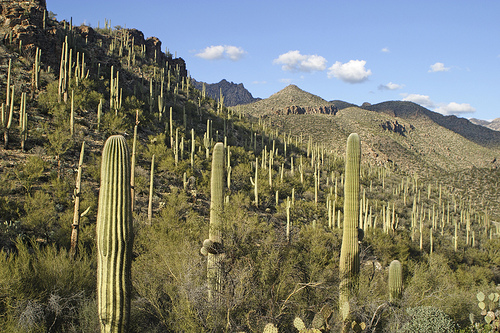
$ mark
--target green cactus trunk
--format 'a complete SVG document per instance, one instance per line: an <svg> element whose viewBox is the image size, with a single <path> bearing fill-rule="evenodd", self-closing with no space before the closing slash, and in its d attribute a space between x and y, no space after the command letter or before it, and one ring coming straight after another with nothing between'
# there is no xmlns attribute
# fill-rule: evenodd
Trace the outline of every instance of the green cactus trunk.
<svg viewBox="0 0 500 333"><path fill-rule="evenodd" d="M212 159L211 184L210 226L209 229L209 240L213 243L212 249L208 251L207 264L207 273L209 293L209 300L217 300L222 292L224 275L223 226L223 218L224 190L225 186L224 181L224 166L225 160L223 143L219 142L214 147Z"/></svg>
<svg viewBox="0 0 500 333"><path fill-rule="evenodd" d="M349 300L357 293L358 285L358 278L360 267L358 236L359 200L360 176L360 160L361 154L360 141L359 137L356 133L352 133L347 140L347 144L345 164L344 209L344 216L343 237L341 250L339 271L340 271L339 301L340 311L344 321L348 318L350 311Z"/></svg>
<svg viewBox="0 0 500 333"><path fill-rule="evenodd" d="M397 300L401 297L402 289L402 268L401 263L397 260L393 260L389 267L389 276L388 280L389 288L389 294L390 302L393 302Z"/></svg>
<svg viewBox="0 0 500 333"><path fill-rule="evenodd" d="M131 279L131 269L133 234L131 203L130 176L130 159L127 145L123 136L116 135L109 137L104 146L102 157L101 176L97 221L97 241L98 263L97 283L98 301L98 311L100 319L101 332L126 332L128 328L130 309Z"/></svg>

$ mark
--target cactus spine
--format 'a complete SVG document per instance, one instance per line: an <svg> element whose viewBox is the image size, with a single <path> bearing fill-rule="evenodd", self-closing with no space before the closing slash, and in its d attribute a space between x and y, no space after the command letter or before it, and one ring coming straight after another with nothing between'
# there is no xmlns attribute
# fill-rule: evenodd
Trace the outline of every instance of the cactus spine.
<svg viewBox="0 0 500 333"><path fill-rule="evenodd" d="M397 260L393 260L389 267L389 276L388 280L389 288L389 294L390 302L394 302L401 297L402 289L402 268L401 263Z"/></svg>
<svg viewBox="0 0 500 333"><path fill-rule="evenodd" d="M340 270L339 304L343 322L348 318L350 311L349 301L351 297L357 293L358 283L358 278L360 267L358 235L359 199L360 177L360 160L361 154L360 141L359 137L356 133L352 133L347 140L346 159L345 158L344 220L342 246L341 250L339 272Z"/></svg>
<svg viewBox="0 0 500 333"><path fill-rule="evenodd" d="M128 328L130 309L131 277L131 269L133 234L130 188L130 159L127 145L123 136L115 135L107 139L103 150L102 159L100 188L96 229L97 233L98 269L97 278L98 308L101 328L101 332L126 332Z"/></svg>

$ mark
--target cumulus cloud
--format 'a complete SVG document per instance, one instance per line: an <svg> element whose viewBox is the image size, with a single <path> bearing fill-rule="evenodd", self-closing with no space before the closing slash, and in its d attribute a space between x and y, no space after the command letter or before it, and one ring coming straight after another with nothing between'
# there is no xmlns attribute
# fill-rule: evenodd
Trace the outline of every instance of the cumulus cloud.
<svg viewBox="0 0 500 333"><path fill-rule="evenodd" d="M451 102L451 103L439 107L434 110L435 111L441 113L445 115L456 115L466 113L473 113L477 110L469 104L467 103L461 103Z"/></svg>
<svg viewBox="0 0 500 333"><path fill-rule="evenodd" d="M326 69L326 64L327 60L323 57L318 55L303 55L297 50L293 50L295 51L290 51L281 55L277 58L273 60L273 64L282 64L282 70L287 71L298 72L296 71L305 72L321 71Z"/></svg>
<svg viewBox="0 0 500 333"><path fill-rule="evenodd" d="M395 90L400 89L404 87L404 85L394 83L390 82L388 84L382 85L382 84L378 86L378 89L381 90Z"/></svg>
<svg viewBox="0 0 500 333"><path fill-rule="evenodd" d="M432 108L435 106L434 101L433 103L428 95L412 94L410 94L403 98L403 101L410 101L420 105L427 108Z"/></svg>
<svg viewBox="0 0 500 333"><path fill-rule="evenodd" d="M231 60L236 61L242 58L246 53L241 47L232 46L228 45L217 45L215 46L211 46L207 47L201 52L196 54L196 56L204 59L211 60L216 60L228 58Z"/></svg>
<svg viewBox="0 0 500 333"><path fill-rule="evenodd" d="M440 113L444 115L457 115L476 112L476 109L467 103L461 103L451 102L447 104L441 103L435 103L431 100L429 96L425 95L415 94L410 94L408 95L404 95L403 101L410 101L418 104L424 107L431 109L436 112Z"/></svg>
<svg viewBox="0 0 500 333"><path fill-rule="evenodd" d="M444 64L445 63L437 62L436 63L430 66L429 72L438 72L449 71L450 69L450 67L445 67Z"/></svg>
<svg viewBox="0 0 500 333"><path fill-rule="evenodd" d="M351 60L346 63L342 63L338 61L334 64L328 69L328 77L330 78L335 77L345 82L350 83L360 83L366 81L371 74L372 74L371 70L365 68L366 61L362 60Z"/></svg>
<svg viewBox="0 0 500 333"><path fill-rule="evenodd" d="M381 49L381 52L388 53L390 52L389 48L385 47Z"/></svg>
<svg viewBox="0 0 500 333"><path fill-rule="evenodd" d="M232 46L225 46L225 51L228 56L231 60L236 61L242 58L246 52L240 47Z"/></svg>

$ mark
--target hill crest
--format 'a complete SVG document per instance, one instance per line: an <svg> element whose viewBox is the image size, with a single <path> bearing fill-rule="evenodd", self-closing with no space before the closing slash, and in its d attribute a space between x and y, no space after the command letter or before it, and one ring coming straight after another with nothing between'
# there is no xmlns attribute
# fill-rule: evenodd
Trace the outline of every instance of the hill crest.
<svg viewBox="0 0 500 333"><path fill-rule="evenodd" d="M263 117L274 115L307 114L335 114L338 112L338 108L333 104L316 95L312 94L301 89L298 86L291 84L266 99L244 106L243 110L252 116Z"/></svg>

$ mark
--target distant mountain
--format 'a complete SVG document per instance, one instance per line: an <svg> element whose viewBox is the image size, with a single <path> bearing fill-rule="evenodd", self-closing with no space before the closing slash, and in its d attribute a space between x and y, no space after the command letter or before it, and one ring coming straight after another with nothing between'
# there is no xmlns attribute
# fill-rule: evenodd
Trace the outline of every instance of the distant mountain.
<svg viewBox="0 0 500 333"><path fill-rule="evenodd" d="M244 104L252 103L261 99L259 98L254 98L250 92L246 89L242 83L237 84L224 79L219 82L210 84L205 83L206 91L207 96L219 100L220 96L220 92L222 92L224 99L224 105L229 107ZM204 82L193 80L193 84L196 89L202 91Z"/></svg>
<svg viewBox="0 0 500 333"><path fill-rule="evenodd" d="M245 110L254 116L284 115L289 114L335 114L339 109L332 103L325 100L318 96L312 94L301 89L295 85L288 85L288 86L267 98L245 106Z"/></svg>
<svg viewBox="0 0 500 333"><path fill-rule="evenodd" d="M483 126L491 129L496 131L500 131L500 118L497 118L491 121L482 120L474 118L471 118L470 121L471 122L477 125Z"/></svg>
<svg viewBox="0 0 500 333"><path fill-rule="evenodd" d="M360 134L362 140L364 160L379 165L390 164L400 169L425 175L430 170L441 172L453 172L474 167L498 167L500 159L500 132L474 124L466 119L453 116L444 116L411 102L391 101L372 105L365 103L360 107L344 101L326 101L320 97L304 91L295 85L290 85L266 99L240 107L240 110L253 117L262 117L267 124L284 132L302 136L307 140L326 145L327 149L343 154L345 141L349 134L355 132ZM290 109L306 111L304 112L282 112Z"/></svg>
<svg viewBox="0 0 500 333"><path fill-rule="evenodd" d="M406 101L389 101L363 107L368 110L386 113L392 116L408 119L414 119L417 117L426 117L443 127L448 129L474 142L483 146L500 147L500 132L475 124L467 119L455 116L456 115L445 116L439 113L431 111L415 103Z"/></svg>

